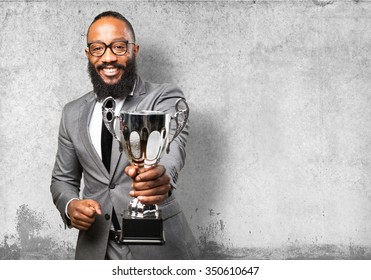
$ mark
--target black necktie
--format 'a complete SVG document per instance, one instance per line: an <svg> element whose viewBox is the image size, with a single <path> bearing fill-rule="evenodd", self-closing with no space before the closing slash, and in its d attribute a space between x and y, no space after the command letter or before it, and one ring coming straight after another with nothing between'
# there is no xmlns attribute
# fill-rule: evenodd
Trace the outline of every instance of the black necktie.
<svg viewBox="0 0 371 280"><path fill-rule="evenodd" d="M109 173L110 171L111 154L112 144L112 140L113 138L111 134L106 127L103 121L102 122L101 142L101 147L102 159L103 163L108 171Z"/></svg>
<svg viewBox="0 0 371 280"><path fill-rule="evenodd" d="M103 121L102 122L101 142L101 146L102 160L109 174L110 170L111 152L112 146L112 142L113 138L111 133L108 130L105 125ZM112 212L112 220L114 227L116 231L120 230L120 227L117 216L113 207Z"/></svg>

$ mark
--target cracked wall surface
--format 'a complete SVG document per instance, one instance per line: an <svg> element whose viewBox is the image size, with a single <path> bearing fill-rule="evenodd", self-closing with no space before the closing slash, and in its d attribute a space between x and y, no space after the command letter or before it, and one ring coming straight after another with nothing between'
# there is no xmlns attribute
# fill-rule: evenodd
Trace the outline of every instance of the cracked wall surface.
<svg viewBox="0 0 371 280"><path fill-rule="evenodd" d="M138 62L138 69L143 78L155 82L174 82L183 89L191 109L190 120L191 129L187 149L187 162L179 178L179 186L175 192L195 234L205 259L371 259L371 78L370 61L371 43L371 2L345 0L255 1L0 1L0 247L0 259L73 259L77 230L65 228L53 204L49 190L50 178L57 146L57 135L62 106L91 89L84 50L86 30L94 16L105 10L118 10L131 20L141 47Z"/></svg>

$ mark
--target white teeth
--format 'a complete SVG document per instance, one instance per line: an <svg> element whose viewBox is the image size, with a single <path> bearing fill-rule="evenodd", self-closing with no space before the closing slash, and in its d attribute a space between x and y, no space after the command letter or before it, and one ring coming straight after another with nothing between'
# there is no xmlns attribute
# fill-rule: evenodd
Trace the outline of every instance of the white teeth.
<svg viewBox="0 0 371 280"><path fill-rule="evenodd" d="M113 72L117 70L117 68L104 68L104 71L111 72Z"/></svg>

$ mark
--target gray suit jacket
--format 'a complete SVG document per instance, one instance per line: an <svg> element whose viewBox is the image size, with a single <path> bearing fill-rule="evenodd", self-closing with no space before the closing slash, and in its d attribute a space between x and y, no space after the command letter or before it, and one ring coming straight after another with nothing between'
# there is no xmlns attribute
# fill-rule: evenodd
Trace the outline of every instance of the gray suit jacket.
<svg viewBox="0 0 371 280"><path fill-rule="evenodd" d="M124 153L120 154L117 141L113 140L110 175L92 144L88 127L96 101L94 92L90 92L76 100L69 103L64 107L59 130L58 147L54 169L52 174L51 191L54 203L59 211L64 222L68 225L69 221L65 215L65 208L68 201L73 198L87 198L95 200L100 203L103 215L97 217L90 229L86 231L80 231L76 247L76 259L104 259L106 251L113 207L118 214L126 210L131 199L129 195L132 179L126 176L123 170L129 163ZM135 259L189 259L196 258L198 254L196 243L185 218L175 197L171 195L160 207L163 216L166 244L162 246L140 245L130 245L130 250ZM168 84L155 84L142 81L139 76L133 95L126 98L122 109L127 111L142 110L156 110L174 113L174 103L179 98L185 98L182 92L178 87ZM185 158L185 146L189 128L185 128L171 145L170 153L165 155L161 160L160 164L164 165L172 179L171 185L175 186L179 171L183 167ZM80 187L82 176L84 184Z"/></svg>

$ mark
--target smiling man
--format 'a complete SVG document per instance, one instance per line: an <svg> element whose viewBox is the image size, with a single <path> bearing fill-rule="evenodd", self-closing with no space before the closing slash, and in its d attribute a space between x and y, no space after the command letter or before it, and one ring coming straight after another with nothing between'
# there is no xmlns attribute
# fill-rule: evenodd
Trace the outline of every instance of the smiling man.
<svg viewBox="0 0 371 280"><path fill-rule="evenodd" d="M155 84L141 80L136 70L136 58L139 53L139 46L136 42L134 30L129 21L119 13L108 11L97 16L88 28L86 55L88 59L88 69L94 90L67 104L63 109L58 138L58 149L50 187L54 202L65 224L80 230L76 247L76 259L195 259L198 255L198 249L194 238L174 194L178 173L183 168L185 157L185 145L188 133L187 127L172 144L170 152L164 156L156 167L139 171L130 165L125 155L120 153L116 142L106 138L104 132L105 127L102 123L102 101L109 96L115 98L118 112L121 108L127 111L154 110L175 114L174 104L178 98L184 98L182 91L176 86L169 84ZM117 232L121 229L121 219L117 218L125 209L134 196L143 204L158 204L162 212L166 237L166 245L125 245L116 241ZM84 187L80 194L81 178L84 182ZM104 152L108 146L110 152L108 156Z"/></svg>

